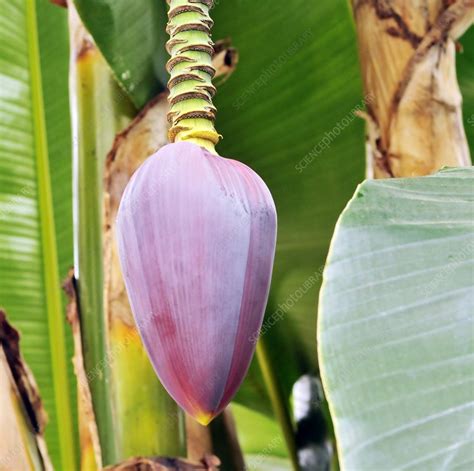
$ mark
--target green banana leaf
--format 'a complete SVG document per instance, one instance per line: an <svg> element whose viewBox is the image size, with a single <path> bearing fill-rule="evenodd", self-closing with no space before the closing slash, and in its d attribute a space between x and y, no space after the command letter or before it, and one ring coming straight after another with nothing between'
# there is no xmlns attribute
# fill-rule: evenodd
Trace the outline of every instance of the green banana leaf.
<svg viewBox="0 0 474 471"><path fill-rule="evenodd" d="M164 45L167 39L167 35L165 31L166 19L166 3L160 0L73 0L83 23L93 36L96 43L109 64L116 78L125 90L129 92L131 100L137 107L141 107L150 99L163 89L167 81L167 74L165 70L165 65L167 58Z"/></svg>
<svg viewBox="0 0 474 471"><path fill-rule="evenodd" d="M0 24L0 286L0 304L8 313L9 319L22 335L22 351L37 380L49 419L46 434L47 443L53 463L57 469L75 470L77 457L75 389L71 360L71 345L69 329L65 324L65 312L60 283L72 264L71 167L69 116L67 86L68 45L65 11L45 1L0 0L1 19Z"/></svg>
<svg viewBox="0 0 474 471"><path fill-rule="evenodd" d="M462 169L446 169L433 176L410 179L367 181L360 186L339 220L332 243L321 292L319 328L319 357L324 385L334 421L342 469L354 470L385 469L469 469L473 459L473 441L474 333L473 315L474 309L474 167Z"/></svg>

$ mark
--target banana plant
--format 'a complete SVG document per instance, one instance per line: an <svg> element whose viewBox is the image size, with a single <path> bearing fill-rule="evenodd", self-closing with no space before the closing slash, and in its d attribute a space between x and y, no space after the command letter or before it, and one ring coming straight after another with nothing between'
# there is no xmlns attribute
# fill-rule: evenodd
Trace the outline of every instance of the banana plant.
<svg viewBox="0 0 474 471"><path fill-rule="evenodd" d="M0 304L22 336L23 356L35 374L49 419L44 434L54 469L95 469L79 451L76 397L77 386L72 367L73 340L64 316L66 301L59 286L75 259L80 343L86 380L76 382L89 388L104 464L114 464L136 455L170 454L184 456L181 415L158 383L134 328L130 330L130 311L119 272L113 220L126 182L142 160L164 144L166 68L166 1L75 0L67 11L47 2L0 0L3 17L0 23L0 140ZM368 174L407 176L413 171L409 155L400 164L391 155L405 149L392 147L411 126L401 124L417 95L409 88L395 118L397 126L386 126L384 95L413 55L413 48L429 43L428 25L436 25L436 17L417 23L416 15L401 24L395 3L390 13L385 2L320 1L310 7L302 0L292 0L283 8L272 8L268 2L229 0L215 4L210 13L215 22L213 38L230 40L241 59L232 75L220 84L214 101L218 110L216 126L225 137L217 150L252 167L267 182L279 213L279 230L272 284L255 360L233 406L239 437L249 465L256 469L275 469L302 466L295 457L301 444L297 436L304 420L295 424L290 402L293 385L303 374L318 375L314 334L316 326L315 307L333 226L364 173L364 122L366 118ZM466 164L466 141L452 138L463 126L454 66L455 54L468 144L473 145L472 30L460 37L467 24L446 31L462 7L470 8L469 1L442 2L448 14L437 26L443 43L430 58L439 57L438 76L449 77L448 105L435 117L450 123L451 132L437 134L440 152L422 164L426 174L442 164ZM359 464L360 452L348 454L350 432L341 426L347 416L343 394L339 398L333 378L345 364L326 365L324 329L320 328L322 366L343 465ZM352 231L353 213L365 214L364 195L386 195L387 186L367 185L343 215L332 245L339 254L340 236ZM452 173L412 182L413 188L424 195L428 186L446 182L446 192L437 189L440 199L470 182L467 174ZM121 381L130 374L147 387L138 397L145 398L149 434L144 442L135 434L139 384ZM77 37L71 36L72 54L69 73L68 17L76 7L81 21L87 30L85 49L75 50ZM376 69L382 76L373 73L373 56L386 61L385 50L405 61ZM367 422L367 441L387 431L394 418L388 413L382 429L375 430L373 422ZM323 291L321 326L325 325L331 307L328 282ZM395 217L388 204L381 209L380 231L389 236L384 220ZM314 425L323 442L329 441L330 423ZM409 183L394 183L397 195L410 194ZM163 417L168 418L174 432L163 440ZM422 90L423 67L414 74L416 90ZM155 145L142 137L152 131L161 141ZM345 359L345 339L338 339L337 352ZM75 151L75 190L73 195L72 147ZM406 465L420 458L397 454ZM356 33L359 41L362 82L355 44ZM417 135L421 143L428 126L421 126ZM364 228L360 225L353 241L360 242ZM363 465L378 463L370 452ZM421 387L438 386L438 376ZM467 446L457 442L439 443L447 447ZM74 138L70 132L69 111L73 116ZM369 366L370 355L362 358L360 366ZM68 105L68 74L73 107ZM224 441L216 427L212 439ZM253 332L248 341L256 342L259 332ZM319 404L327 418L327 403ZM355 389L361 399L368 391ZM137 143L148 143L136 153ZM219 448L208 444L204 448L213 451ZM366 343L365 331L357 339ZM452 460L464 461L461 453ZM404 248L407 240L399 234ZM329 274L334 260L329 258Z"/></svg>

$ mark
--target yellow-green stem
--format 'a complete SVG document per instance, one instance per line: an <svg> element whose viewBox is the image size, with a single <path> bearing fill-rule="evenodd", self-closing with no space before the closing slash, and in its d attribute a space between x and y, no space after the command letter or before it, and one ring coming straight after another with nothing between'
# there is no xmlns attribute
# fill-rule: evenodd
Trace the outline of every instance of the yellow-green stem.
<svg viewBox="0 0 474 471"><path fill-rule="evenodd" d="M216 110L211 101L216 91L211 81L216 71L212 65L213 45L211 38L211 30L213 23L209 15L209 10L213 4L213 0L168 0L170 7L168 15L169 19L167 28L170 38L167 44L167 49L171 57L166 67L171 76L168 83L170 108L168 118L171 125L169 136L170 142L181 141L193 142L216 154L215 147L220 138L214 126Z"/></svg>

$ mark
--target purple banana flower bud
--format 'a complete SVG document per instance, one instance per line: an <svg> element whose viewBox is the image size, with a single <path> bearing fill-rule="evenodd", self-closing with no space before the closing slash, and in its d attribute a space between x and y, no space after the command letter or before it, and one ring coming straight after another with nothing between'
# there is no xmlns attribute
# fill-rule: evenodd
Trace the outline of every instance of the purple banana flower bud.
<svg viewBox="0 0 474 471"><path fill-rule="evenodd" d="M207 424L226 407L244 379L255 349L255 334L260 330L269 290L276 240L276 211L270 192L259 176L243 163L215 155L194 144L180 142L165 146L145 162L132 177L122 198L117 221L118 240L122 269L132 309L143 341L156 372L164 386L177 403L200 423Z"/></svg>

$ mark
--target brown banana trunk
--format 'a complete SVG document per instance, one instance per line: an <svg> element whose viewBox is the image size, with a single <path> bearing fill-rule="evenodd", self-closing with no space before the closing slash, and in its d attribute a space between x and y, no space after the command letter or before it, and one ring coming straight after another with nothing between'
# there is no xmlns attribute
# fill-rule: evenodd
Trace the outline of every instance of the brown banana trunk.
<svg viewBox="0 0 474 471"><path fill-rule="evenodd" d="M19 470L40 471L38 470L52 471L52 465L49 458L44 437L44 429L46 425L47 419L36 383L28 367L24 362L19 350L19 333L6 321L6 314L0 309L0 389L1 393L0 408L0 471Z"/></svg>
<svg viewBox="0 0 474 471"><path fill-rule="evenodd" d="M392 177L408 177L430 174L445 166L470 166L470 155L462 120L462 99L456 75L455 59L456 51L456 41L474 20L474 0L352 0L359 46L359 51L367 105L367 148L368 176L377 178Z"/></svg>

